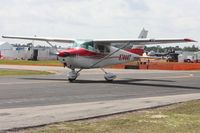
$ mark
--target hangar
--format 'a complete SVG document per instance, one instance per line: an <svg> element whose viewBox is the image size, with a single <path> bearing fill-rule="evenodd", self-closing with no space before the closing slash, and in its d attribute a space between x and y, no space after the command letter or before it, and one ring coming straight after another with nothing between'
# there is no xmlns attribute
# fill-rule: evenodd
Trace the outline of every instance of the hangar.
<svg viewBox="0 0 200 133"><path fill-rule="evenodd" d="M22 44L11 44L7 42L0 44L0 57L4 59L13 60L56 60L57 58L58 57L54 54L52 53L55 53L54 49L49 47L43 46L37 45L39 46L33 46L33 44L31 43L20 45Z"/></svg>

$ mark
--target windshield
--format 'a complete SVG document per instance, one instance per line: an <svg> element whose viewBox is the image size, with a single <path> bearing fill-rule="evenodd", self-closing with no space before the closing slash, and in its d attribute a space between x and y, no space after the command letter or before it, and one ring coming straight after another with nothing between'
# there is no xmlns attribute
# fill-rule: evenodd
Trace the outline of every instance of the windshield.
<svg viewBox="0 0 200 133"><path fill-rule="evenodd" d="M93 51L95 50L93 41L89 40L78 40L74 43L73 47L82 48L84 48L88 50Z"/></svg>

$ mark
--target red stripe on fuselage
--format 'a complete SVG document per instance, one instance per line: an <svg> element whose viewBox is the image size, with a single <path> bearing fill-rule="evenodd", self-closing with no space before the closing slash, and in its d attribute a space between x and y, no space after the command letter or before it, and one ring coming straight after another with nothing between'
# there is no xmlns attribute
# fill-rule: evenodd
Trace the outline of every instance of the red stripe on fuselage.
<svg viewBox="0 0 200 133"><path fill-rule="evenodd" d="M144 49L137 48L126 50L129 52L142 56L144 52Z"/></svg>
<svg viewBox="0 0 200 133"><path fill-rule="evenodd" d="M67 54L72 55L87 56L103 56L104 58L105 54L103 54L92 51L87 50L83 48L71 48L69 49L63 50L59 52L59 56L62 57L64 57L65 53L69 53Z"/></svg>

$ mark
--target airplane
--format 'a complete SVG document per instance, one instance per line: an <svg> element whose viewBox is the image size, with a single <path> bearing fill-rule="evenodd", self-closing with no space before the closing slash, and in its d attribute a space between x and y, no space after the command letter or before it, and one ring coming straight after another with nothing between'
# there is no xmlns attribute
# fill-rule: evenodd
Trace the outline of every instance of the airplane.
<svg viewBox="0 0 200 133"><path fill-rule="evenodd" d="M106 66L118 64L126 63L134 61L138 61L142 58L150 58L148 57L144 57L142 56L144 52L144 46L146 45L159 44L176 43L180 43L197 42L194 40L186 38L172 39L148 39L146 38L148 33L144 28L140 34L138 39L70 39L38 37L33 37L11 36L2 36L2 38L17 39L29 40L36 41L40 41L47 42L50 46L54 48L52 44L52 42L73 44L74 45L70 48L64 50L60 50L56 49L57 53L58 59L62 64L72 70L67 74L67 77L70 83L71 82L75 81L80 74L80 72L84 69L90 69L99 68L105 73L104 77L106 81L111 82L117 77L114 73L110 73L105 71L104 68Z"/></svg>

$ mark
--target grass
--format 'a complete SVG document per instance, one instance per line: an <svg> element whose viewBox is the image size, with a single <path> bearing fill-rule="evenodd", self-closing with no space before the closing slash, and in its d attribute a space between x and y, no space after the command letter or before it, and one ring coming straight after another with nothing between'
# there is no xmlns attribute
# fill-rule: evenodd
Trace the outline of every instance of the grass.
<svg viewBox="0 0 200 133"><path fill-rule="evenodd" d="M50 125L40 128L25 130L21 132L36 133L61 133L59 132L66 133L171 133L169 132L178 133L196 133L200 132L200 100L196 101L193 101L174 105L155 109L148 109L150 110L136 112L113 116L97 119L88 120L73 122L65 122L57 124Z"/></svg>
<svg viewBox="0 0 200 133"><path fill-rule="evenodd" d="M1 69L0 72L0 76L15 76L30 75L46 75L51 74L53 73L43 71L39 71L25 70L9 70L5 69L7 70Z"/></svg>
<svg viewBox="0 0 200 133"><path fill-rule="evenodd" d="M0 64L9 65L28 65L43 66L63 66L62 63L58 62L60 61L54 60L50 60L36 61L22 60L0 60Z"/></svg>

